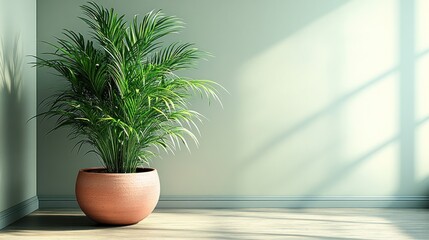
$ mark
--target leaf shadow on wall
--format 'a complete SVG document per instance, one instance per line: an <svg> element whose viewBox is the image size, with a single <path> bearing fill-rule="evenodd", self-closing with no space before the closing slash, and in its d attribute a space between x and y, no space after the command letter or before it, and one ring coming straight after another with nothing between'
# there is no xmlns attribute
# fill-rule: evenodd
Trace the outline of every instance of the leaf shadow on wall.
<svg viewBox="0 0 429 240"><path fill-rule="evenodd" d="M23 93L22 88L22 72L23 68L22 61L23 55L21 47L22 41L18 35L13 39L0 39L0 69L0 86L1 110L0 114L2 117L0 126L2 147L2 170L1 168L4 190L1 195L2 201L9 205L18 203L25 197L26 189L30 186L26 186L28 176L25 174L27 166L25 156L27 146L26 135L26 118L25 114L26 104L26 97Z"/></svg>

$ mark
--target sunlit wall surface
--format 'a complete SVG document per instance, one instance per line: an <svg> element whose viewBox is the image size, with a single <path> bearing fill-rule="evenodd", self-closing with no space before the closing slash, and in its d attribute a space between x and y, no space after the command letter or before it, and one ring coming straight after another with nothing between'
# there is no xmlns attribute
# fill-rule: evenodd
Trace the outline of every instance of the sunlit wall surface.
<svg viewBox="0 0 429 240"><path fill-rule="evenodd" d="M26 122L36 114L36 71L27 63L33 60L27 55L36 55L36 0L18 0L14 1L0 0L0 212L36 195L36 121Z"/></svg>
<svg viewBox="0 0 429 240"><path fill-rule="evenodd" d="M429 120L429 25L429 5L427 1L387 0L332 0L314 1L310 0L228 1L191 0L177 1L143 1L131 0L126 2L110 1L98 1L129 15L142 14L152 9L161 9L184 19L187 28L176 37L181 40L194 42L201 48L212 53L215 57L201 63L198 69L187 74L192 77L216 80L230 92L222 94L224 109L215 104L208 106L205 102L195 101L193 106L208 118L201 127L200 147L191 146L191 154L184 149L175 155L163 155L162 159L154 159L153 165L159 169L163 196L424 196L429 190ZM99 164L94 155L79 154L71 150L74 143L66 141L66 130L49 135L44 134L52 127L52 121L39 122L38 146L39 174L38 191L41 196L58 196L72 195L76 173L79 168ZM80 13L79 7L84 1L39 0L38 5L38 53L48 51L49 47L40 43L41 39L51 41L65 28L87 31L77 17ZM39 71L39 102L63 84L45 70Z"/></svg>

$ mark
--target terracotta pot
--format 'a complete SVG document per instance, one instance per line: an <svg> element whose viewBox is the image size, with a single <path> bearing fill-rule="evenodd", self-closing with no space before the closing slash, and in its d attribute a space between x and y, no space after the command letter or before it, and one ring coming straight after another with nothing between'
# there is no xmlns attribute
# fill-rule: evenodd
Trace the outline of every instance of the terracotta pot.
<svg viewBox="0 0 429 240"><path fill-rule="evenodd" d="M159 178L156 169L148 168L139 168L136 173L107 173L103 172L104 168L89 168L80 170L77 178L75 191L78 203L83 212L90 218L98 223L114 225L126 225L138 223L151 213L159 200L160 188Z"/></svg>

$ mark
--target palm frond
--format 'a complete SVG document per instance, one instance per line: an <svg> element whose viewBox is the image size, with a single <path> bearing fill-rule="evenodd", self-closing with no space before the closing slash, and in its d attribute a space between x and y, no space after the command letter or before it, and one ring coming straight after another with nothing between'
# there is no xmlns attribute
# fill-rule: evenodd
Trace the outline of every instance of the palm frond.
<svg viewBox="0 0 429 240"><path fill-rule="evenodd" d="M80 149L83 144L90 144L95 149L89 150L100 156L108 172L135 172L137 167L148 163L155 153L150 149L154 148L174 153L182 145L189 149L188 140L199 143L191 128L199 132L197 121L201 123L202 115L188 108L188 102L194 93L220 102L217 89L221 86L212 81L188 79L176 75L175 71L193 67L205 54L189 43L174 43L164 47L160 41L163 37L179 31L183 26L181 20L173 16L167 16L159 11L150 11L140 20L136 15L129 25L124 21L124 15L119 15L112 9L107 9L91 1L81 7L85 16L81 18L91 30L91 39L86 39L82 34L68 30L64 30L63 38L58 38L55 44L47 43L53 48L52 52L36 58L35 66L53 68L69 82L68 87L50 98L47 110L40 115L47 117L54 117L58 120L53 130L64 127L70 128L70 138L79 138L76 146Z"/></svg>

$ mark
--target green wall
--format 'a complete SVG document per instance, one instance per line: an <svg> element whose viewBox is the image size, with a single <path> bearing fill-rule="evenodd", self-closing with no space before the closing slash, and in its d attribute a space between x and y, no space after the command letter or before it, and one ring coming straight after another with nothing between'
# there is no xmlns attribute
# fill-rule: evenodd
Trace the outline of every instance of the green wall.
<svg viewBox="0 0 429 240"><path fill-rule="evenodd" d="M191 154L185 150L154 160L152 165L159 170L163 196L193 197L198 196L223 197L332 196L426 196L429 189L429 150L426 146L429 139L429 100L425 89L429 89L429 68L428 4L424 1L388 0L371 1L351 0L270 0L266 1L190 0L173 1L163 0L129 0L125 1L96 1L128 15L141 14L153 9L162 9L168 14L176 15L184 19L187 28L176 39L194 42L201 48L216 56L200 64L198 69L187 74L192 77L212 79L222 84L231 94L222 94L224 108L196 101L193 106L208 118L201 127L200 147L191 146ZM53 121L38 122L38 194L43 197L73 196L75 178L79 168L100 165L96 157L72 150L74 144L66 139L67 132L63 130L48 135L47 131L53 126ZM79 6L86 1L38 0L38 54L50 50L42 41L53 41L53 36L59 36L63 28L87 32L83 23L76 17L81 15ZM38 103L64 85L59 78L45 70L39 70L38 75Z"/></svg>
<svg viewBox="0 0 429 240"><path fill-rule="evenodd" d="M27 63L33 60L28 55L35 55L36 51L36 0L16 0L12 1L0 0L0 125L0 213L24 201L36 196L36 120L26 122L36 114L36 70ZM2 225L4 219L0 219L0 225Z"/></svg>

